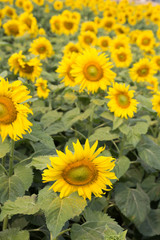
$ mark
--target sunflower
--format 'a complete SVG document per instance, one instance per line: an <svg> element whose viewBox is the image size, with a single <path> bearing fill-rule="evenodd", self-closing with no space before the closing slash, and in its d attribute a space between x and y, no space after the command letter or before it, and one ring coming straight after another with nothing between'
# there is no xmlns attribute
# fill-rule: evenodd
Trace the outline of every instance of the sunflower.
<svg viewBox="0 0 160 240"><path fill-rule="evenodd" d="M20 8L24 8L23 7L24 0L16 0L15 5Z"/></svg>
<svg viewBox="0 0 160 240"><path fill-rule="evenodd" d="M128 48L121 48L117 50L116 50L111 53L111 56L117 68L118 67L122 68L129 67L130 63L131 65L132 59L132 54L130 49Z"/></svg>
<svg viewBox="0 0 160 240"><path fill-rule="evenodd" d="M108 50L110 45L111 39L109 36L102 36L98 38L98 46L100 46L100 47L103 51L107 51Z"/></svg>
<svg viewBox="0 0 160 240"><path fill-rule="evenodd" d="M126 23L126 19L125 14L121 12L122 13L118 13L117 18L117 22L120 24L125 24Z"/></svg>
<svg viewBox="0 0 160 240"><path fill-rule="evenodd" d="M40 78L36 80L36 84L35 85L37 88L37 94L39 98L44 98L45 100L48 96L50 91L47 87L47 80L42 80L44 79Z"/></svg>
<svg viewBox="0 0 160 240"><path fill-rule="evenodd" d="M3 26L5 32L8 36L12 36L11 35L15 37L22 36L24 33L25 29L24 25L19 22L18 20L12 19L13 20L8 20Z"/></svg>
<svg viewBox="0 0 160 240"><path fill-rule="evenodd" d="M40 28L38 31L38 34L41 35L46 35L45 29L44 28Z"/></svg>
<svg viewBox="0 0 160 240"><path fill-rule="evenodd" d="M70 42L66 45L65 46L63 53L64 51L64 55L69 55L73 53L73 52L76 53L81 53L82 52L82 48L80 47L79 43L76 43Z"/></svg>
<svg viewBox="0 0 160 240"><path fill-rule="evenodd" d="M134 15L130 15L128 18L128 23L132 26L134 26L137 22L136 16Z"/></svg>
<svg viewBox="0 0 160 240"><path fill-rule="evenodd" d="M43 6L44 2L44 0L33 0L34 2L35 3L40 6Z"/></svg>
<svg viewBox="0 0 160 240"><path fill-rule="evenodd" d="M149 59L147 58L143 58L138 61L140 62L135 63L131 69L130 70L130 76L133 81L142 82L142 81L146 81L153 76L156 72L156 67L154 63L149 61Z"/></svg>
<svg viewBox="0 0 160 240"><path fill-rule="evenodd" d="M81 32L91 31L92 32L95 34L97 34L97 27L95 23L91 21L87 21L89 22L83 22L81 26Z"/></svg>
<svg viewBox="0 0 160 240"><path fill-rule="evenodd" d="M134 30L129 33L130 43L135 44L136 44L136 42L138 37L141 32L139 29L135 29L137 30Z"/></svg>
<svg viewBox="0 0 160 240"><path fill-rule="evenodd" d="M124 26L120 24L115 24L113 28L114 32L115 30L116 35L123 34L127 34L129 31L130 30L129 27Z"/></svg>
<svg viewBox="0 0 160 240"><path fill-rule="evenodd" d="M64 17L61 17L63 33L67 35L76 33L78 29L78 22L71 18L69 18L62 16Z"/></svg>
<svg viewBox="0 0 160 240"><path fill-rule="evenodd" d="M117 21L113 18L109 17L104 17L101 21L101 28L103 28L107 31L109 31L113 30L114 26L116 22Z"/></svg>
<svg viewBox="0 0 160 240"><path fill-rule="evenodd" d="M159 27L156 33L157 36L160 41L160 27Z"/></svg>
<svg viewBox="0 0 160 240"><path fill-rule="evenodd" d="M57 150L57 157L50 157L51 163L52 166L47 165L48 169L45 169L42 175L43 182L55 181L50 188L51 189L56 192L60 192L60 199L67 196L74 192L78 192L79 196L81 196L85 199L87 198L91 200L92 193L97 197L101 197L102 194L104 194L102 190L106 191L110 191L112 187L112 183L111 183L110 179L117 179L115 173L111 172L115 165L115 159L111 157L98 156L105 148L101 147L95 152L98 144L97 140L91 148L87 139L83 148L78 139L77 143L73 143L74 153L68 150L68 145L65 150L65 154L62 152Z"/></svg>
<svg viewBox="0 0 160 240"><path fill-rule="evenodd" d="M128 117L132 118L134 114L134 112L137 112L137 106L138 102L134 99L133 100L134 92L135 91L131 90L129 92L129 86L126 87L125 84L121 84L115 83L113 84L113 88L109 88L108 96L105 98L109 98L110 100L107 105L108 105L110 111L113 112L116 117L126 118L127 119Z"/></svg>
<svg viewBox="0 0 160 240"><path fill-rule="evenodd" d="M83 48L87 48L93 46L95 46L97 41L97 37L96 36L93 32L88 31L86 32L82 32L79 36L78 38L80 46Z"/></svg>
<svg viewBox="0 0 160 240"><path fill-rule="evenodd" d="M75 80L72 74L71 73L73 63L74 63L77 56L77 54L73 53L72 54L68 56L64 56L61 62L60 61L60 65L57 69L56 71L57 73L58 71L60 79L62 76L63 78L62 82L64 82L65 86L71 86L71 87L76 85Z"/></svg>
<svg viewBox="0 0 160 240"><path fill-rule="evenodd" d="M49 22L50 22L51 31L54 33L58 34L62 34L62 25L61 16L59 15L57 16L52 16Z"/></svg>
<svg viewBox="0 0 160 240"><path fill-rule="evenodd" d="M153 62L157 70L160 71L160 55L157 55L152 58L152 62Z"/></svg>
<svg viewBox="0 0 160 240"><path fill-rule="evenodd" d="M63 2L59 1L55 1L53 5L54 9L58 11L62 9L63 7Z"/></svg>
<svg viewBox="0 0 160 240"><path fill-rule="evenodd" d="M17 17L16 10L13 8L9 6L5 6L4 10L3 8L4 15L9 17L13 19Z"/></svg>
<svg viewBox="0 0 160 240"><path fill-rule="evenodd" d="M48 57L51 57L54 53L52 46L49 40L48 40L44 37L40 37L36 39L31 43L31 46L29 50L32 54L37 55L39 55L40 59L44 59Z"/></svg>
<svg viewBox="0 0 160 240"><path fill-rule="evenodd" d="M29 34L30 34L31 37L36 37L38 33L38 29L37 22L36 18L34 17L32 13L25 12L23 13L19 16L19 20L20 24L24 24L25 26L25 31Z"/></svg>
<svg viewBox="0 0 160 240"><path fill-rule="evenodd" d="M79 12L73 11L75 12L72 12L71 18L75 21L77 21L79 24L81 17L81 16Z"/></svg>
<svg viewBox="0 0 160 240"><path fill-rule="evenodd" d="M116 75L111 69L112 67L112 63L108 61L110 59L106 58L106 57L104 53L100 54L99 55L97 50L93 48L87 48L83 53L78 55L75 64L73 64L72 68L71 73L75 78L76 83L81 85L80 88L82 90L87 87L89 93L91 91L92 93L96 92L100 88L104 90L106 89L107 85L110 85L112 81L113 82Z"/></svg>
<svg viewBox="0 0 160 240"><path fill-rule="evenodd" d="M151 90L153 92L157 92L158 90L158 79L156 77L152 77L148 79L147 84L147 89Z"/></svg>
<svg viewBox="0 0 160 240"><path fill-rule="evenodd" d="M11 54L13 55L8 59L8 63L10 67L10 71L13 71L14 68L14 74L17 74L21 68L21 62L26 58L24 57L26 56L22 55L22 51L18 51L20 52L18 53Z"/></svg>
<svg viewBox="0 0 160 240"><path fill-rule="evenodd" d="M42 70L43 69L39 67L43 64L41 64L39 59L38 58L34 58L27 61L20 61L20 66L19 73L20 77L23 77L28 79L32 81L33 83L35 80L35 78L40 76Z"/></svg>
<svg viewBox="0 0 160 240"><path fill-rule="evenodd" d="M129 48L129 39L126 35L122 34L120 35L119 35L113 39L112 40L110 43L110 48L111 52L118 49L123 48Z"/></svg>
<svg viewBox="0 0 160 240"><path fill-rule="evenodd" d="M26 134L27 132L31 132L31 130L30 126L32 126L32 123L27 120L27 118L28 114L33 112L28 108L28 106L21 103L27 100L32 96L28 96L29 92L25 86L23 85L21 81L17 80L10 84L9 82L4 79L0 77L0 134L2 138L2 141L4 141L8 134L13 140L18 140L19 138L23 138L21 134Z"/></svg>
<svg viewBox="0 0 160 240"><path fill-rule="evenodd" d="M144 30L146 31L142 31L137 38L137 43L136 41L137 45L141 48L140 49L147 51L151 50L154 47L155 41L153 32L150 30Z"/></svg>
<svg viewBox="0 0 160 240"><path fill-rule="evenodd" d="M157 93L153 95L153 97L151 101L152 101L152 105L153 107L151 108L154 108L152 109L156 111L159 117L160 117L160 92L158 91Z"/></svg>
<svg viewBox="0 0 160 240"><path fill-rule="evenodd" d="M28 12L29 13L33 11L33 5L31 1L28 0L23 3L23 7L24 11Z"/></svg>

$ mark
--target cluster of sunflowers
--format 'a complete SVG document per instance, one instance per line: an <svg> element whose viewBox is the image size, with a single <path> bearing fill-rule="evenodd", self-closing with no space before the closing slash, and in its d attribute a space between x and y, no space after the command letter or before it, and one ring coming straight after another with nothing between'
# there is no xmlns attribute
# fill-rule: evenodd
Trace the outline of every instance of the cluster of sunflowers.
<svg viewBox="0 0 160 240"><path fill-rule="evenodd" d="M150 3L143 5L136 5L125 0L118 3L108 0L79 1L67 0L63 1L41 0L28 1L18 0L15 1L11 0L9 4L14 4L18 9L17 13L14 6L6 6L0 10L0 23L4 31L5 35L12 36L14 40L19 39L30 41L30 48L23 53L21 49L19 52L12 53L8 60L8 65L15 75L32 82L37 88L37 97L46 99L51 91L48 87L48 82L41 77L41 72L44 70L42 64L55 58L56 60L55 51L58 44L52 47L52 37L59 39L64 38L66 42L61 50L62 60L58 62L58 67L55 72L59 73L59 79L66 87L70 87L75 91L80 92L84 91L101 96L105 90L107 104L110 112L113 112L116 117L125 118L132 118L137 111L138 102L134 97L138 88L145 88L152 100L153 109L160 115L160 99L159 84L158 80L160 68L160 24L159 5L154 6ZM20 80L9 83L1 77L0 88L0 132L3 141L8 135L15 140L21 138L23 134L31 131L30 127L32 124L27 120L28 114L32 112L27 104L19 104L30 99L29 92ZM90 177L95 174L93 166L87 165L86 160L84 160L76 166L74 162L80 152L84 152L85 158L90 150L90 161L96 165L98 160L106 169L109 165L111 170L114 166L112 158L106 167L102 158L96 159L96 157L102 150L94 153L97 143L91 149L87 140L84 151L78 141L75 150L75 155L66 149L67 158L61 153L58 152L60 165L64 158L66 163L73 162L65 172L63 182L61 179L53 185L54 191L59 191L63 189L61 193L61 198L77 190L81 196L91 198L92 191L97 196L101 196L102 192L96 185L97 190L94 190L95 186L93 186L88 190L80 188L73 171L72 164L78 169L77 174L83 173ZM37 7L45 5L44 12L49 14L51 7L57 11L58 15L54 15L47 21L50 29L38 27L38 21L32 12ZM59 179L59 168L53 161L52 166L56 169L52 177L50 175L53 169L45 170L44 175L44 181L49 181ZM84 8L89 9L87 13L83 12L82 17L80 13ZM108 173L109 178L116 178L114 174ZM64 178L68 184L64 189L63 185ZM77 181L77 185L73 187L72 180ZM84 177L84 184L92 179L86 180ZM101 188L105 189L106 181ZM7 0L0 1L8 4ZM111 186L109 179L107 184ZM83 165L83 169L78 168Z"/></svg>

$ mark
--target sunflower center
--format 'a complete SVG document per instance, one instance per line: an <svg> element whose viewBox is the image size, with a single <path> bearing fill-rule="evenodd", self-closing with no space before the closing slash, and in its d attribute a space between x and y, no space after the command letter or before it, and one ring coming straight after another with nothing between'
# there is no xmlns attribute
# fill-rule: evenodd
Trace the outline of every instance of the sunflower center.
<svg viewBox="0 0 160 240"><path fill-rule="evenodd" d="M17 116L17 112L15 107L11 99L7 97L3 96L0 96L0 123L3 124L10 124L16 120Z"/></svg>
<svg viewBox="0 0 160 240"><path fill-rule="evenodd" d="M110 28L112 27L113 23L109 21L105 23L105 27Z"/></svg>
<svg viewBox="0 0 160 240"><path fill-rule="evenodd" d="M46 51L46 47L44 46L40 46L42 47L38 48L38 51L40 54L45 52Z"/></svg>
<svg viewBox="0 0 160 240"><path fill-rule="evenodd" d="M103 48L104 47L108 47L108 41L107 40L103 40L102 43Z"/></svg>
<svg viewBox="0 0 160 240"><path fill-rule="evenodd" d="M146 46L149 45L151 40L148 38L143 38L142 43L142 44Z"/></svg>
<svg viewBox="0 0 160 240"><path fill-rule="evenodd" d="M118 48L124 47L124 44L120 43L118 43L115 45L115 49L120 49Z"/></svg>
<svg viewBox="0 0 160 240"><path fill-rule="evenodd" d="M19 29L17 25L10 25L9 28L10 33L15 36L19 33Z"/></svg>
<svg viewBox="0 0 160 240"><path fill-rule="evenodd" d="M84 42L89 45L90 44L91 44L93 40L90 36L86 36L84 39Z"/></svg>
<svg viewBox="0 0 160 240"><path fill-rule="evenodd" d="M92 64L92 62L87 64L84 67L83 72L85 76L88 79L86 80L93 81L99 81L103 76L103 71L101 67L98 63L93 62Z"/></svg>
<svg viewBox="0 0 160 240"><path fill-rule="evenodd" d="M140 77L144 77L148 75L149 71L150 70L146 67L142 67L144 68L139 69L137 72Z"/></svg>
<svg viewBox="0 0 160 240"><path fill-rule="evenodd" d="M79 53L78 47L77 49L75 46L71 46L69 50L70 52L74 52Z"/></svg>
<svg viewBox="0 0 160 240"><path fill-rule="evenodd" d="M125 108L129 106L129 97L126 95L122 93L123 94L119 94L117 97L118 106L119 105L121 106L119 107Z"/></svg>
<svg viewBox="0 0 160 240"><path fill-rule="evenodd" d="M159 58L156 62L159 67L160 65L160 60Z"/></svg>
<svg viewBox="0 0 160 240"><path fill-rule="evenodd" d="M87 26L85 29L85 31L89 31L94 32L94 28L90 26Z"/></svg>
<svg viewBox="0 0 160 240"><path fill-rule="evenodd" d="M66 29L71 30L73 27L73 23L68 21L64 21L64 25Z"/></svg>
<svg viewBox="0 0 160 240"><path fill-rule="evenodd" d="M27 73L31 74L33 72L34 68L33 66L30 66L26 63L23 68L20 69L25 73Z"/></svg>
<svg viewBox="0 0 160 240"><path fill-rule="evenodd" d="M118 57L119 61L124 62L126 59L127 58L125 53L122 53L118 54Z"/></svg>
<svg viewBox="0 0 160 240"><path fill-rule="evenodd" d="M32 20L30 18L26 18L24 21L24 23L29 27L27 28L31 28L32 24Z"/></svg>
<svg viewBox="0 0 160 240"><path fill-rule="evenodd" d="M80 161L73 163L68 166L67 166L62 175L65 181L72 185L78 186L82 186L87 184L90 183L97 178L98 171L96 169L92 163L84 160L83 160L81 161Z"/></svg>

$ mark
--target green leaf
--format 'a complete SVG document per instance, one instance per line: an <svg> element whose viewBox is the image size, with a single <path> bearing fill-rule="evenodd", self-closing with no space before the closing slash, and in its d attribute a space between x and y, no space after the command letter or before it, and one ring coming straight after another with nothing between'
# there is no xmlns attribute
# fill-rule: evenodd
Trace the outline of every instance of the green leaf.
<svg viewBox="0 0 160 240"><path fill-rule="evenodd" d="M4 78L8 75L8 71L4 71L0 73L0 77ZM1 44L0 43L0 45L1 45Z"/></svg>
<svg viewBox="0 0 160 240"><path fill-rule="evenodd" d="M15 168L14 173L15 174L10 177L4 174L1 174L0 177L0 202L3 203L7 200L9 200L13 201L18 197L19 197L23 196L26 190L28 190L28 189L32 183L33 178L32 171L31 169L26 167L26 166L19 165Z"/></svg>
<svg viewBox="0 0 160 240"><path fill-rule="evenodd" d="M55 109L54 111L50 111L43 115L41 119L42 125L43 123L44 128L46 128L61 118L63 114L62 112L57 112Z"/></svg>
<svg viewBox="0 0 160 240"><path fill-rule="evenodd" d="M103 112L100 116L106 119L113 121L114 119L114 115L112 113L108 112Z"/></svg>
<svg viewBox="0 0 160 240"><path fill-rule="evenodd" d="M66 129L66 130L70 128L73 124L79 120L79 116L80 112L79 108L75 108L71 110L64 114L63 118L62 116L62 121Z"/></svg>
<svg viewBox="0 0 160 240"><path fill-rule="evenodd" d="M116 204L122 213L133 222L137 225L143 222L145 219L150 210L150 201L148 195L141 189L139 185L138 184L136 189L135 189L127 187L124 183L119 183L121 184L117 184L115 191L115 200Z"/></svg>
<svg viewBox="0 0 160 240"><path fill-rule="evenodd" d="M160 154L160 150L159 146L146 136L143 136L141 141L137 147L138 152L141 160L139 161L141 161L149 166L149 167L160 170L160 163L159 158Z"/></svg>
<svg viewBox="0 0 160 240"><path fill-rule="evenodd" d="M110 132L111 128L109 127L104 127L100 128L96 130L95 131L89 138L89 141L95 141L97 140L104 141L112 140L120 137L119 136L117 133L112 133Z"/></svg>
<svg viewBox="0 0 160 240"><path fill-rule="evenodd" d="M87 207L84 211L84 216L87 222L96 222L105 228L106 226L112 229L118 233L122 232L123 230L118 224L115 220L106 214L99 211L93 211L89 208Z"/></svg>
<svg viewBox="0 0 160 240"><path fill-rule="evenodd" d="M48 128L45 129L45 132L50 135L52 135L56 134L60 132L62 132L66 130L64 123L61 121L57 121L59 122L56 122L48 127Z"/></svg>
<svg viewBox="0 0 160 240"><path fill-rule="evenodd" d="M128 144L134 145L132 146L135 148L141 139L141 134L140 134L136 132L135 132L133 128L131 128L126 138L127 145Z"/></svg>
<svg viewBox="0 0 160 240"><path fill-rule="evenodd" d="M128 169L130 165L130 161L126 156L122 156L116 161L114 170L115 174L118 179L125 174Z"/></svg>
<svg viewBox="0 0 160 240"><path fill-rule="evenodd" d="M126 237L127 231L124 231L119 234L117 234L114 230L110 229L108 229L105 231L105 235L104 240L126 240Z"/></svg>
<svg viewBox="0 0 160 240"><path fill-rule="evenodd" d="M0 137L0 158L3 158L6 154L7 153L10 151L10 145L8 141L6 139L3 143Z"/></svg>
<svg viewBox="0 0 160 240"><path fill-rule="evenodd" d="M145 96L140 95L139 94L136 98L139 103L140 103L139 106L140 107L142 107L150 111L150 112L154 112L152 109L152 103L150 98L146 98Z"/></svg>
<svg viewBox="0 0 160 240"><path fill-rule="evenodd" d="M90 101L96 105L100 106L104 105L105 102L106 104L106 100L97 99L93 99Z"/></svg>
<svg viewBox="0 0 160 240"><path fill-rule="evenodd" d="M1 232L0 233L0 240L23 240L21 239L25 240L29 240L29 232L27 230L19 231L19 229L17 228L13 228L5 230Z"/></svg>
<svg viewBox="0 0 160 240"><path fill-rule="evenodd" d="M0 221L1 221L8 215L10 217L16 214L20 214L29 215L34 214L39 211L39 208L37 204L36 203L36 196L34 193L32 196L28 196L18 197L14 202L9 200L5 202L3 208L2 206L2 211L0 215Z"/></svg>
<svg viewBox="0 0 160 240"><path fill-rule="evenodd" d="M44 212L48 229L52 232L54 238L58 235L67 220L69 220L74 217L79 215L83 210L87 204L87 203L84 199L80 197L75 193L74 193L69 196L62 199L55 193L47 187L46 187L40 191L38 198L38 203L40 207Z"/></svg>
<svg viewBox="0 0 160 240"><path fill-rule="evenodd" d="M160 209L152 209L154 210L150 210L150 211L145 220L145 221L138 226L137 226L139 231L145 236L151 237L156 235L160 235Z"/></svg>
<svg viewBox="0 0 160 240"><path fill-rule="evenodd" d="M130 128L127 124L123 123L124 124L120 125L119 129L123 134L128 135L130 131Z"/></svg>
<svg viewBox="0 0 160 240"><path fill-rule="evenodd" d="M32 128L32 132L30 134L26 134L24 138L27 139L28 139L34 142L40 142L46 146L47 147L53 149L55 149L55 147L52 137L45 132L43 130L40 124L34 123L33 127ZM43 131L43 135L42 133Z"/></svg>
<svg viewBox="0 0 160 240"><path fill-rule="evenodd" d="M111 130L114 130L118 128L123 122L123 119L118 117L114 117L113 124L113 129Z"/></svg>
<svg viewBox="0 0 160 240"><path fill-rule="evenodd" d="M49 165L51 164L50 157L52 156L39 156L37 157L33 157L32 162L26 166L30 167L33 166L37 169L42 170L46 168L48 163Z"/></svg>
<svg viewBox="0 0 160 240"><path fill-rule="evenodd" d="M151 201L158 201L160 198L160 182L155 182L155 176L151 175L148 176L148 177L144 179L141 185L141 186L143 189L148 195L149 196Z"/></svg>

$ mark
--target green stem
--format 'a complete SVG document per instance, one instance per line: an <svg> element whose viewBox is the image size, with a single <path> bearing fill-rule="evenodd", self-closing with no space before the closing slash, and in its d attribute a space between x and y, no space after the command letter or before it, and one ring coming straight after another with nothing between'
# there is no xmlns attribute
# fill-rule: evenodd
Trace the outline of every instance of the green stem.
<svg viewBox="0 0 160 240"><path fill-rule="evenodd" d="M9 164L9 176L11 176L13 172L13 166L14 152L14 147L15 143L13 139L11 139L11 150Z"/></svg>
<svg viewBox="0 0 160 240"><path fill-rule="evenodd" d="M4 218L3 223L3 229L2 227L3 231L7 229L8 221L8 215Z"/></svg>
<svg viewBox="0 0 160 240"><path fill-rule="evenodd" d="M4 168L5 166L6 157L5 155L2 159L2 164Z"/></svg>
<svg viewBox="0 0 160 240"><path fill-rule="evenodd" d="M56 238L52 239L54 240L58 240L58 237L62 235L66 232L70 231L71 229L72 228L67 228L69 229L66 229L59 233Z"/></svg>
<svg viewBox="0 0 160 240"><path fill-rule="evenodd" d="M106 198L107 203L103 211L105 213L106 213L109 206L109 202L111 198L112 191L109 191L108 193L107 200Z"/></svg>
<svg viewBox="0 0 160 240"><path fill-rule="evenodd" d="M71 128L71 130L72 130L76 133L83 137L85 139L86 139L85 135L82 134L82 133L75 129Z"/></svg>

